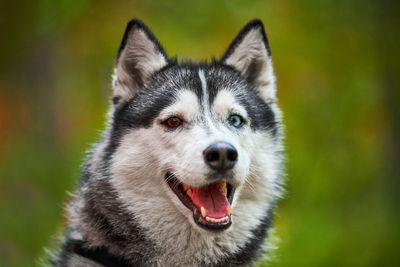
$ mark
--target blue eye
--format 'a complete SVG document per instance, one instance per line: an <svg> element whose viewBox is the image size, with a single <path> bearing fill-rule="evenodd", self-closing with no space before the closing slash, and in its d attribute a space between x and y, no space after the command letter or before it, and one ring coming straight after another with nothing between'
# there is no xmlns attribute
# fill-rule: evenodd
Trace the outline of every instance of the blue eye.
<svg viewBox="0 0 400 267"><path fill-rule="evenodd" d="M228 119L229 124L237 128L239 128L243 125L244 121L242 117L238 115L231 115Z"/></svg>

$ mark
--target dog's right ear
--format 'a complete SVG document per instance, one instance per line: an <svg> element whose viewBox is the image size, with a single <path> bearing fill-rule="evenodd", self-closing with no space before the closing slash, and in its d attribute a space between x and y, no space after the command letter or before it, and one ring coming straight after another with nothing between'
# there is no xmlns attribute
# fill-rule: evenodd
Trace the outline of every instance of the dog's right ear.
<svg viewBox="0 0 400 267"><path fill-rule="evenodd" d="M150 79L155 72L168 64L168 57L152 32L138 19L133 19L128 23L118 52L114 76L113 79L113 102L115 107L119 107L134 96Z"/></svg>

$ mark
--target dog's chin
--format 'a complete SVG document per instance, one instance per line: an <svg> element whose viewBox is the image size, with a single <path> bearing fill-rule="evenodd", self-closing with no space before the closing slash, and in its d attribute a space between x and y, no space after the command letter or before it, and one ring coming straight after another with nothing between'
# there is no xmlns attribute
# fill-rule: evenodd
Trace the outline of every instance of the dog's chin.
<svg viewBox="0 0 400 267"><path fill-rule="evenodd" d="M175 194L184 206L192 212L194 221L200 227L209 231L220 231L228 229L232 223L231 216L232 210L231 206L235 191L235 187L229 183L222 180L200 187L193 187L182 182L173 174L168 171L165 175L165 180L169 187Z"/></svg>

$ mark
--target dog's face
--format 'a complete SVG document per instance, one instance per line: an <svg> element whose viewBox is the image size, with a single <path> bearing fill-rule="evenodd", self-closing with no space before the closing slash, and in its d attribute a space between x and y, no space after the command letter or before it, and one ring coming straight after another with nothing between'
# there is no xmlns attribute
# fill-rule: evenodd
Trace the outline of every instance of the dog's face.
<svg viewBox="0 0 400 267"><path fill-rule="evenodd" d="M260 209L246 210L246 203L262 206L273 198L274 190L277 183L280 162L279 114L275 102L275 83L266 35L260 22L252 22L243 29L220 61L208 64L176 63L169 59L151 32L141 22L133 21L128 25L118 56L114 81L114 110L112 132L111 180L121 199L146 227L157 227L161 215L170 218L162 223L175 224L183 216L193 227L213 232L225 230L238 221L247 219ZM237 205L239 210L234 212Z"/></svg>

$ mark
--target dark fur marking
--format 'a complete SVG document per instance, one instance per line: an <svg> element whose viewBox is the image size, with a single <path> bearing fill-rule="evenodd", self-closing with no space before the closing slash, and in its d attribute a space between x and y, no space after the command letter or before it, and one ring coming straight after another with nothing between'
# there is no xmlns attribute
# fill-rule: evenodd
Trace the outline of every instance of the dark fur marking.
<svg viewBox="0 0 400 267"><path fill-rule="evenodd" d="M118 104L121 99L122 98L118 96L114 96L112 99L112 101L114 105Z"/></svg>
<svg viewBox="0 0 400 267"><path fill-rule="evenodd" d="M244 106L250 119L250 127L254 130L271 130L273 134L276 133L276 123L274 114L269 106L258 94L248 82L244 81L239 72L233 68L222 64L215 63L210 66L217 68L220 72L209 70L206 74L210 77L207 80L207 87L209 91L209 95L210 107L221 89L229 89L226 85L239 84L241 88L235 92L236 97L239 103Z"/></svg>
<svg viewBox="0 0 400 267"><path fill-rule="evenodd" d="M91 260L97 263L101 264L105 266L120 267L133 267L127 260L123 258L110 253L105 247L94 247L90 248L85 242L77 240L69 240L65 247L67 251L68 250L80 256Z"/></svg>
<svg viewBox="0 0 400 267"><path fill-rule="evenodd" d="M111 247L103 247L102 250L106 250L112 255L130 262L134 266L146 266L153 261L153 255L156 251L153 244L143 236L144 231L139 226L135 219L124 209L122 204L118 202L116 197L117 193L115 192L107 181L97 181L91 185L88 180L88 190L85 194L84 198L86 201L82 213L84 223L98 236L96 237L101 239ZM74 254L73 247L69 246L70 240L67 233L67 239L64 244L59 259L60 263L67 262L70 257ZM90 244L91 239L84 241Z"/></svg>
<svg viewBox="0 0 400 267"><path fill-rule="evenodd" d="M249 240L244 247L234 254L230 254L226 256L219 262L212 267L225 267L242 266L247 265L253 262L261 255L262 251L262 247L263 243L267 236L268 232L272 225L273 219L273 208L269 208L266 215L256 229L252 231L254 237Z"/></svg>
<svg viewBox="0 0 400 267"><path fill-rule="evenodd" d="M275 116L269 105L262 100L254 91L249 91L246 96L239 97L239 101L245 108L250 118L250 127L254 130L271 130L275 136L277 124L275 120ZM253 97L249 95L254 94Z"/></svg>

